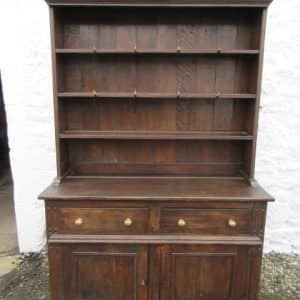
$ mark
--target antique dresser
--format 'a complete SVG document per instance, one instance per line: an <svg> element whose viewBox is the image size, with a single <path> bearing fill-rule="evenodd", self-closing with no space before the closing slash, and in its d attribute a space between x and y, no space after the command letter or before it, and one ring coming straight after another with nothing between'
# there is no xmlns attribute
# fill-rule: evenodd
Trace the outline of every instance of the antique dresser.
<svg viewBox="0 0 300 300"><path fill-rule="evenodd" d="M52 300L257 300L267 204L272 199L254 179L255 153L267 8L271 0L47 0L50 8L57 160L57 179L38 197L45 200Z"/></svg>

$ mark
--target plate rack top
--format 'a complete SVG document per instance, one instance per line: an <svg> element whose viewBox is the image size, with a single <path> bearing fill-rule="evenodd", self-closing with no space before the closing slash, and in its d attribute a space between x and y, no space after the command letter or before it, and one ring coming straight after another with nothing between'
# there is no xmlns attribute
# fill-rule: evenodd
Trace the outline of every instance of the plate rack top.
<svg viewBox="0 0 300 300"><path fill-rule="evenodd" d="M169 7L177 6L206 7L267 7L273 0L44 0L51 6L139 6L141 7L146 6Z"/></svg>

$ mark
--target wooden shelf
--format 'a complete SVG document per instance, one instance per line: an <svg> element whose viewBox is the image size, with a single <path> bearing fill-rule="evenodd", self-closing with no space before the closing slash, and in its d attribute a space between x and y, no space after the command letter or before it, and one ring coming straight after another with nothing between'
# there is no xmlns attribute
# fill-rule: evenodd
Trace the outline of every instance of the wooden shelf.
<svg viewBox="0 0 300 300"><path fill-rule="evenodd" d="M196 54L213 55L217 54L224 55L255 55L259 54L259 50L253 49L243 49L245 50L237 49L177 49L159 49L161 50L153 49L111 49L83 48L73 49L61 48L56 50L56 54Z"/></svg>
<svg viewBox="0 0 300 300"><path fill-rule="evenodd" d="M100 199L111 200L159 200L172 200L205 201L209 200L219 202L229 201L233 200L237 202L252 201L273 201L273 198L261 188L258 184L251 186L248 181L240 178L233 179L223 178L179 177L159 177L155 176L137 177L132 176L128 177L122 177L101 177L97 178L81 177L65 178L60 185L54 184L47 188L39 197L41 199L54 200L58 199L69 200L96 200ZM155 192L152 191L155 186Z"/></svg>
<svg viewBox="0 0 300 300"><path fill-rule="evenodd" d="M172 98L193 99L219 99L217 98L224 99L256 99L256 94L248 93L178 93L155 93L133 92L118 93L114 92L83 92L60 92L57 97L66 99L71 98L113 98L117 99L122 98L134 98L155 99L159 99L164 98L168 99Z"/></svg>
<svg viewBox="0 0 300 300"><path fill-rule="evenodd" d="M240 299L244 294L256 299L267 202L274 200L254 180L255 154L265 28L267 7L271 0L133 0L46 0L51 7L51 30L52 50L57 161L57 179L38 198L46 200L47 233L50 253L49 259L52 293L57 300L68 296L73 299L135 299L140 293L142 298L177 298L181 300L194 299ZM188 268L197 270L188 274L189 285L182 271ZM112 281L104 274L116 274ZM74 253L84 254L73 260Z"/></svg>
<svg viewBox="0 0 300 300"><path fill-rule="evenodd" d="M246 132L239 132L203 131L139 131L135 130L117 131L89 131L78 130L74 131L65 131L59 135L61 139L118 139L129 140L133 139L146 140L209 140L252 140L253 137Z"/></svg>

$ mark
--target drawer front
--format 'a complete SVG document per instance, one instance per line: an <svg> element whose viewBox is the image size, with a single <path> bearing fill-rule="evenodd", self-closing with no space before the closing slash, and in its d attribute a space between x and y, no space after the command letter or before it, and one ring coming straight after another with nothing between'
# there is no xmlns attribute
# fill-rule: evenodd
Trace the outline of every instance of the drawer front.
<svg viewBox="0 0 300 300"><path fill-rule="evenodd" d="M149 217L149 210L146 208L59 208L58 210L57 231L62 233L102 234L115 234L119 233L128 234L145 233L148 231Z"/></svg>
<svg viewBox="0 0 300 300"><path fill-rule="evenodd" d="M246 234L252 232L251 210L241 209L186 209L166 208L162 210L160 224L161 232L166 233L184 233L207 234L233 235L236 234Z"/></svg>

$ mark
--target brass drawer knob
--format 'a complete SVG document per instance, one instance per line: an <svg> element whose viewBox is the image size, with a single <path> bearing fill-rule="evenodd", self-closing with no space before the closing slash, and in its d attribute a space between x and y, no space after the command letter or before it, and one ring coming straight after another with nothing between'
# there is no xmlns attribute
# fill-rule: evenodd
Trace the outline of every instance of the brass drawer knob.
<svg viewBox="0 0 300 300"><path fill-rule="evenodd" d="M180 227L182 227L186 226L186 221L184 219L180 219L177 221L177 225Z"/></svg>
<svg viewBox="0 0 300 300"><path fill-rule="evenodd" d="M134 221L130 218L126 218L124 221L124 225L127 227L128 227L132 226L133 222Z"/></svg>
<svg viewBox="0 0 300 300"><path fill-rule="evenodd" d="M229 219L228 222L228 226L232 228L233 228L237 226L237 224L236 220L233 219Z"/></svg>
<svg viewBox="0 0 300 300"><path fill-rule="evenodd" d="M79 226L83 224L83 219L79 217L80 218L77 218L74 222L75 225Z"/></svg>

